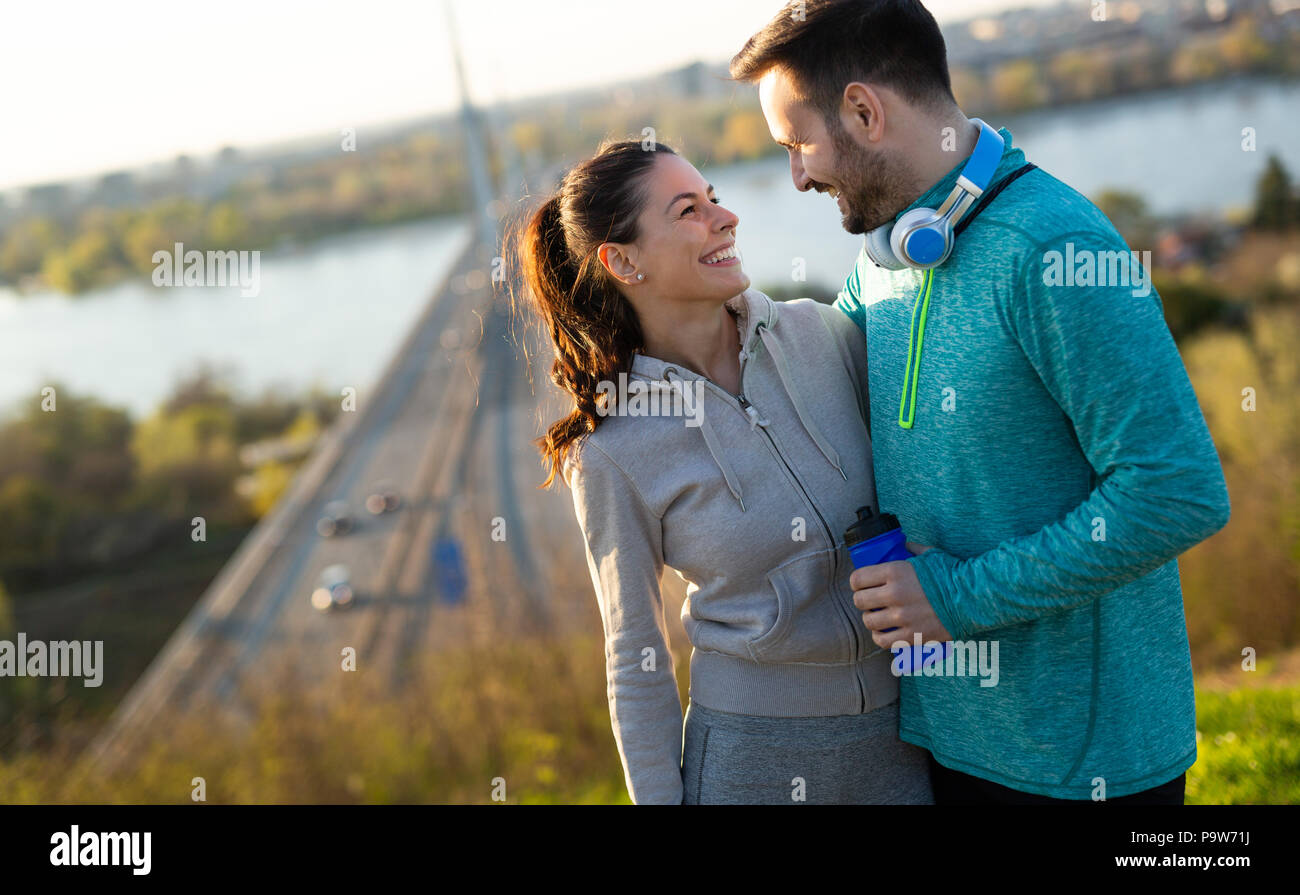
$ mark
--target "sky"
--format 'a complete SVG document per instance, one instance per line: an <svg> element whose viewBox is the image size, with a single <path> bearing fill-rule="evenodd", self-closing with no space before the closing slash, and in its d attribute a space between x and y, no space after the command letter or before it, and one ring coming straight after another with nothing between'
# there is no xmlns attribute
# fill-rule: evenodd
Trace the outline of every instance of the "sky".
<svg viewBox="0 0 1300 895"><path fill-rule="evenodd" d="M206 155L225 145L248 147L356 128L359 142L366 126L397 122L449 110L458 102L442 0L368 0L364 3L329 0L113 0L0 0L0 188L93 174L174 158L177 154ZM593 85L594 78L617 82L702 60L725 61L784 4L781 0L616 0L451 0L475 100L487 102ZM1003 9L1054 3L1060 0L927 0L940 23Z"/></svg>

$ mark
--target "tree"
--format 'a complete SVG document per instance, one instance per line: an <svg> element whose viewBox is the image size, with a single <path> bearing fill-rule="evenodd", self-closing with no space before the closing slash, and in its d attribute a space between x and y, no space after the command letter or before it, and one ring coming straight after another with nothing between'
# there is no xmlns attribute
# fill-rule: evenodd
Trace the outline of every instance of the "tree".
<svg viewBox="0 0 1300 895"><path fill-rule="evenodd" d="M13 568L52 567L57 559L59 542L68 514L66 504L62 504L55 489L41 481L16 475L0 485L0 567Z"/></svg>
<svg viewBox="0 0 1300 895"><path fill-rule="evenodd" d="M714 156L717 163L722 164L753 159L763 154L773 147L765 119L762 114L749 111L743 111L727 116L723 134L716 148Z"/></svg>
<svg viewBox="0 0 1300 895"><path fill-rule="evenodd" d="M1270 154L1264 171L1257 182L1255 207L1253 223L1256 228L1271 230L1286 230L1297 221L1297 203L1292 191L1291 181L1288 173L1279 158L1274 154Z"/></svg>
<svg viewBox="0 0 1300 895"><path fill-rule="evenodd" d="M217 249L235 249L244 247L247 243L250 235L250 228L247 220L237 207L232 202L220 202L208 211L206 221L206 242L208 246Z"/></svg>
<svg viewBox="0 0 1300 895"><path fill-rule="evenodd" d="M0 581L0 638L7 638L15 631L15 624L10 597L2 581Z"/></svg>
<svg viewBox="0 0 1300 895"><path fill-rule="evenodd" d="M1131 248L1139 250L1152 248L1155 240L1155 223L1148 212L1145 200L1140 195L1118 190L1105 190L1096 197L1096 205L1111 221Z"/></svg>
<svg viewBox="0 0 1300 895"><path fill-rule="evenodd" d="M978 114L988 107L989 101L988 91L984 78L974 70L961 66L953 66L950 71L950 78L955 99L966 114Z"/></svg>
<svg viewBox="0 0 1300 895"><path fill-rule="evenodd" d="M58 224L48 217L22 219L11 227L0 248L0 275L12 281L23 275L35 273L41 269L45 255L62 244L64 237Z"/></svg>
<svg viewBox="0 0 1300 895"><path fill-rule="evenodd" d="M1181 46L1175 53L1170 64L1170 75L1176 84L1184 84L1211 80L1220 76L1225 68L1225 63L1215 47L1202 44Z"/></svg>
<svg viewBox="0 0 1300 895"><path fill-rule="evenodd" d="M196 405L213 406L233 411L234 405L227 376L211 362L201 361L175 384L169 396L162 405L162 414L168 416L175 415L188 408Z"/></svg>
<svg viewBox="0 0 1300 895"><path fill-rule="evenodd" d="M992 77L992 91L994 102L999 109L1009 112L1022 111L1040 107L1047 101L1047 92L1043 82L1042 72L1032 59L1018 59L999 66Z"/></svg>
<svg viewBox="0 0 1300 895"><path fill-rule="evenodd" d="M1247 16L1240 19L1219 41L1219 52L1232 70L1241 71L1266 69L1273 56L1271 45L1262 37L1259 22L1252 17Z"/></svg>
<svg viewBox="0 0 1300 895"><path fill-rule="evenodd" d="M1079 50L1068 50L1055 57L1050 64L1050 71L1059 96L1066 101L1086 101L1109 95L1114 91L1114 79L1112 61L1108 58L1100 56L1095 51Z"/></svg>
<svg viewBox="0 0 1300 895"><path fill-rule="evenodd" d="M102 230L92 230L81 233L65 250L47 253L41 272L51 287L70 294L76 294L91 288L107 276L114 266L113 262L114 250L110 239Z"/></svg>

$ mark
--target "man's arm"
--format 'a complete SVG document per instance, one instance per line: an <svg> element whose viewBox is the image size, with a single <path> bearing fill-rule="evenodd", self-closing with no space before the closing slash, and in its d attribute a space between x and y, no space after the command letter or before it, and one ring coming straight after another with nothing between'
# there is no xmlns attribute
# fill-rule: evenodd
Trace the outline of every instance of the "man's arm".
<svg viewBox="0 0 1300 895"><path fill-rule="evenodd" d="M1077 250L1129 250L1115 235L1095 232L1070 234L1029 252L1020 277L1021 295L1010 297L1005 316L1033 367L1074 426L1078 441L1096 476L1096 485L1086 500L1060 520L1032 534L1011 539L978 556L962 560L936 549L908 559L938 619L953 637L960 640L982 630L1027 621L1090 601L1158 568L1226 525L1230 503L1219 459L1185 369L1166 324L1157 294L1138 296L1124 286L1050 287L1043 284L1043 253L1073 240ZM1093 537L1104 523L1104 541Z"/></svg>
<svg viewBox="0 0 1300 895"><path fill-rule="evenodd" d="M865 308L861 301L861 289L860 268L863 260L861 254L848 276L844 287L839 293L833 305L850 318L865 336L866 330Z"/></svg>

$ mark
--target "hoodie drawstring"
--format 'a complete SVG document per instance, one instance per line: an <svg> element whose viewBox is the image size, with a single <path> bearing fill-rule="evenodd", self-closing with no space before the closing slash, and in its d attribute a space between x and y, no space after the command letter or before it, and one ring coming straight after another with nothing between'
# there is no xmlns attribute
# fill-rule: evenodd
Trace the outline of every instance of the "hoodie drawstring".
<svg viewBox="0 0 1300 895"><path fill-rule="evenodd" d="M697 409L700 421L700 429L708 449L716 464L722 473L729 490L738 502L743 513L745 509L740 481L726 460L720 444L710 422L702 403ZM664 376L669 383L682 382L681 377L676 375L676 370L670 367L665 371ZM751 416L751 428L754 422Z"/></svg>
<svg viewBox="0 0 1300 895"><path fill-rule="evenodd" d="M772 356L779 376L784 387L793 404L802 425L825 457L840 473L847 482L847 476L834 449L816 427L806 410L799 392L792 385L786 359L778 341L769 338L767 327L760 323L758 329L760 337Z"/></svg>
<svg viewBox="0 0 1300 895"><path fill-rule="evenodd" d="M760 339L772 356L779 377L802 425L823 455L847 482L847 477L837 453L814 423L799 393L793 385L787 361L778 341L769 335L767 321L759 321L756 327ZM726 459L725 454L703 406L698 407L700 422L699 427L711 456L723 475L729 490L738 502L743 513L745 509L742 489L738 477ZM754 406L744 402L744 411L749 419L751 431L770 426L770 420L762 418ZM668 366L663 375L670 386L685 382L675 368ZM753 355L747 347L742 347L740 358L742 365Z"/></svg>

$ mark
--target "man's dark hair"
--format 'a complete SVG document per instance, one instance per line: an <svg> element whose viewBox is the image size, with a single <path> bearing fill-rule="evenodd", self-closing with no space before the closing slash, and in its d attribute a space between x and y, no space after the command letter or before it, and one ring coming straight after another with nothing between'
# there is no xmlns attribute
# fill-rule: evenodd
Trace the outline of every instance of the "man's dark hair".
<svg viewBox="0 0 1300 895"><path fill-rule="evenodd" d="M945 43L935 19L919 0L807 0L789 3L768 25L750 39L729 64L733 80L754 82L776 66L791 72L799 98L823 113L829 125L836 123L845 86L855 81L880 84L895 90L910 101L932 107L955 102L951 88Z"/></svg>

